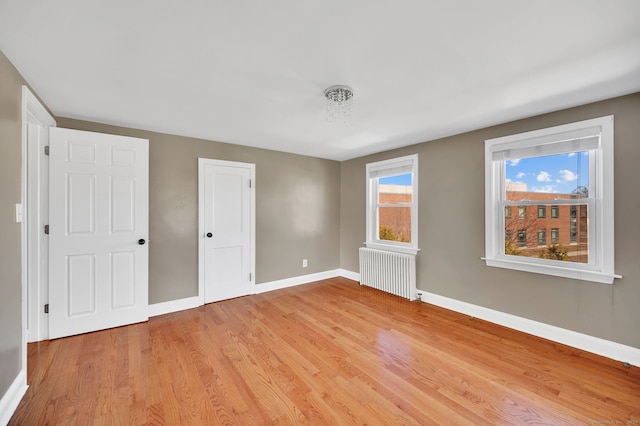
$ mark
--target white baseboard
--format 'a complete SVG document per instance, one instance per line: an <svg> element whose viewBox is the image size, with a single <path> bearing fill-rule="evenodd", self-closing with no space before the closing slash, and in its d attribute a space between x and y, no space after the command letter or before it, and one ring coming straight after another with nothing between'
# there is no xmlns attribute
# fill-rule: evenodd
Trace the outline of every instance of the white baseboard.
<svg viewBox="0 0 640 426"><path fill-rule="evenodd" d="M338 275L352 280L355 281L360 282L360 273L354 272L347 270L343 269L339 269L338 271Z"/></svg>
<svg viewBox="0 0 640 426"><path fill-rule="evenodd" d="M428 303L478 318L513 329L563 344L622 362L627 362L636 366L640 366L640 349L580 333L543 323L453 299L424 291L417 291L422 294L421 301Z"/></svg>
<svg viewBox="0 0 640 426"><path fill-rule="evenodd" d="M28 388L26 381L26 371L22 369L0 401L0 425L7 425L26 392Z"/></svg>
<svg viewBox="0 0 640 426"><path fill-rule="evenodd" d="M274 281L258 284L254 286L254 294L259 294L271 291L309 283L338 276L342 276L359 282L359 274L357 273L341 269L336 269L327 271ZM149 305L148 310L149 317L157 316L197 307L202 305L200 296L186 298L153 304Z"/></svg>
<svg viewBox="0 0 640 426"><path fill-rule="evenodd" d="M271 291L290 287L300 285L331 278L339 276L341 270L337 269L317 273L300 276L258 284L254 285L254 293L259 294Z"/></svg>
<svg viewBox="0 0 640 426"><path fill-rule="evenodd" d="M186 298L154 304L149 305L148 310L149 317L157 316L175 312L193 308L201 306L201 299L197 296Z"/></svg>

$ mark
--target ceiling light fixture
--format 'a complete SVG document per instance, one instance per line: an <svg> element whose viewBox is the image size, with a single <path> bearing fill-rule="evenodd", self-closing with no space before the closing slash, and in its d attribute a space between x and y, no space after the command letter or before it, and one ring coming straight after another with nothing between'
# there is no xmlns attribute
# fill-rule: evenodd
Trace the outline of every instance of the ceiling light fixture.
<svg viewBox="0 0 640 426"><path fill-rule="evenodd" d="M326 89L324 92L326 99L326 119L331 122L338 121L346 122L352 117L352 107L353 89L345 85L335 85Z"/></svg>

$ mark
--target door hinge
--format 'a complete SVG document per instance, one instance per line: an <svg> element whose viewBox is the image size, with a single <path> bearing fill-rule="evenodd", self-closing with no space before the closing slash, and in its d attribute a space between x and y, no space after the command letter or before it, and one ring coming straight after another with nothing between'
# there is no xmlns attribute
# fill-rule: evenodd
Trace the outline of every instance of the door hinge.
<svg viewBox="0 0 640 426"><path fill-rule="evenodd" d="M252 188L252 181L253 180L249 179L249 188Z"/></svg>
<svg viewBox="0 0 640 426"><path fill-rule="evenodd" d="M49 146L44 146L44 153L45 155L49 155Z"/></svg>
<svg viewBox="0 0 640 426"><path fill-rule="evenodd" d="M252 273L250 273L249 276L249 280L251 283L252 279Z"/></svg>
<svg viewBox="0 0 640 426"><path fill-rule="evenodd" d="M47 236L49 233L49 225L44 225L44 232Z"/></svg>
<svg viewBox="0 0 640 426"><path fill-rule="evenodd" d="M49 313L49 304L45 304L44 307L44 313L47 314Z"/></svg>

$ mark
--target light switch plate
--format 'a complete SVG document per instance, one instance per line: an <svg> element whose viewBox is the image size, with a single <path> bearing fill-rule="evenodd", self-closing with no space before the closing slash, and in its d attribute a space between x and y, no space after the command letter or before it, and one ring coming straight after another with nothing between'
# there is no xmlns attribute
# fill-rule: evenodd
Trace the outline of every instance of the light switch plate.
<svg viewBox="0 0 640 426"><path fill-rule="evenodd" d="M23 205L21 204L16 204L15 207L15 219L17 223L21 223L23 220Z"/></svg>

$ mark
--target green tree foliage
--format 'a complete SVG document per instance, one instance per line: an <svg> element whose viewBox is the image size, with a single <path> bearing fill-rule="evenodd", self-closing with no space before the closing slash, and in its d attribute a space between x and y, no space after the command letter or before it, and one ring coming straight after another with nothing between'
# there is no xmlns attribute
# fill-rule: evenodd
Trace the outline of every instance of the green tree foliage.
<svg viewBox="0 0 640 426"><path fill-rule="evenodd" d="M560 245L556 244L547 247L537 256L540 258L565 261L570 259L568 255L567 249Z"/></svg>

